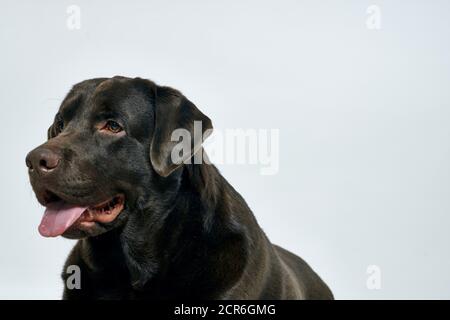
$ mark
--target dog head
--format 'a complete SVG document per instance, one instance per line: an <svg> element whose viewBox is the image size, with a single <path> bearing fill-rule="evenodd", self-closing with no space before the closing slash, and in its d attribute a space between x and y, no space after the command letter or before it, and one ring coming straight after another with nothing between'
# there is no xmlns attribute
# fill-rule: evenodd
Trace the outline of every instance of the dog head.
<svg viewBox="0 0 450 320"><path fill-rule="evenodd" d="M189 151L174 161L173 154L178 142L171 139L173 131L180 128L194 137L194 121L201 123L201 133L204 138L212 128L211 121L191 102L178 91L168 87L159 86L148 80L137 78L114 77L86 80L74 86L62 103L48 132L48 141L31 151L26 158L31 184L39 202L46 208L39 230L43 236L63 236L69 238L81 238L98 235L113 229L117 229L134 220L132 216L140 213L143 208L150 208L145 212L158 212L158 208L168 205L180 179L183 163L189 160L201 147L202 139L191 139L182 143L189 145Z"/></svg>

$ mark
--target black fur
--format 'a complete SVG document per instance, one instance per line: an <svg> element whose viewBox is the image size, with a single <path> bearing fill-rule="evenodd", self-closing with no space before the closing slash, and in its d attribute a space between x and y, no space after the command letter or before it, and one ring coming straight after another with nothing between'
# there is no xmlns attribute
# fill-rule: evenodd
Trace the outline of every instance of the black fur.
<svg viewBox="0 0 450 320"><path fill-rule="evenodd" d="M115 77L87 80L74 86L63 102L53 125L48 129L49 140L28 154L27 163L44 149L55 153L62 159L55 173L46 175L30 172L30 180L39 201L45 205L55 196L73 204L92 205L119 192L125 194L125 208L115 221L107 224L98 223L94 230L68 230L63 236L79 239L68 258L62 276L67 279L66 266L77 265L81 268L81 289L64 290L64 299L333 299L332 293L325 284L303 260L291 253L270 243L244 200L227 182L212 164L174 164L168 161L167 154L173 145L169 140L170 130L181 127L192 130L191 123L195 120L202 121L204 130L211 128L211 121L180 93L172 88L158 86L149 80ZM119 138L98 134L98 124L108 118L120 119L127 134ZM193 144L195 151L200 147Z"/></svg>

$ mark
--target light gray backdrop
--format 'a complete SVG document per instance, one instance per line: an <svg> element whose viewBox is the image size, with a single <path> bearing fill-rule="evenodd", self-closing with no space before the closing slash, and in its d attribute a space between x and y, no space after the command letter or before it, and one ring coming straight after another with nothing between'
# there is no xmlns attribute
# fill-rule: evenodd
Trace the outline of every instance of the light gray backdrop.
<svg viewBox="0 0 450 320"><path fill-rule="evenodd" d="M144 77L179 89L213 119L216 128L280 129L280 166L278 174L264 177L256 165L219 165L223 174L248 202L270 239L305 258L330 286L339 299L357 298L450 298L449 208L450 74L450 3L445 1L115 1L10 1L0 0L0 71L1 141L0 298L59 298L62 290L59 274L64 260L74 242L64 239L44 239L36 232L43 210L35 199L29 184L24 159L27 152L44 141L47 129L62 98L73 84L87 78L119 75ZM369 289L367 268L372 265L381 269L381 289ZM73 22L66 10L72 4L81 9L81 29L71 29Z"/></svg>

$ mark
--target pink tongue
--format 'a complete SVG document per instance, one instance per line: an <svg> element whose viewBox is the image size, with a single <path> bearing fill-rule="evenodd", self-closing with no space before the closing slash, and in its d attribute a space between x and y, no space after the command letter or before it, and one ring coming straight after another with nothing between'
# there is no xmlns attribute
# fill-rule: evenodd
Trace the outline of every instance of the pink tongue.
<svg viewBox="0 0 450 320"><path fill-rule="evenodd" d="M88 207L80 207L68 204L62 201L61 201L51 203L47 206L43 217L38 229L40 234L45 237L55 237L60 235L64 233L82 214Z"/></svg>

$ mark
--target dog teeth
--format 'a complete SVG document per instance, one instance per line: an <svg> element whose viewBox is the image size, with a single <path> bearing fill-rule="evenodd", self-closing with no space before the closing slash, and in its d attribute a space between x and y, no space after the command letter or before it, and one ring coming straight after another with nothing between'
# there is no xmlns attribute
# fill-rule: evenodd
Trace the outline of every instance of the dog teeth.
<svg viewBox="0 0 450 320"><path fill-rule="evenodd" d="M122 200L118 197L115 197L108 203L102 207L98 208L92 208L88 209L89 213L92 214L112 214L112 212L121 201Z"/></svg>

